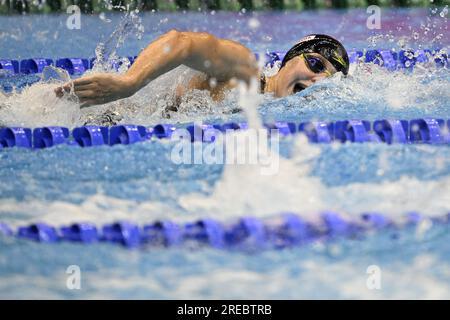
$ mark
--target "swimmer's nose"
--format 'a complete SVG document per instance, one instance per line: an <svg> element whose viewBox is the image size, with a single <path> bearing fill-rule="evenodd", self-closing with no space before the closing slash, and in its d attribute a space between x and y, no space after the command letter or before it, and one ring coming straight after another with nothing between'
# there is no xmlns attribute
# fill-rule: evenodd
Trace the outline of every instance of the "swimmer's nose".
<svg viewBox="0 0 450 320"><path fill-rule="evenodd" d="M300 82L304 87L305 88L309 87L317 82L318 82L328 77L325 75L316 75L307 80L300 81Z"/></svg>
<svg viewBox="0 0 450 320"><path fill-rule="evenodd" d="M326 74L321 74L319 75L315 75L311 80L311 84L315 83L324 79L328 77L328 75Z"/></svg>

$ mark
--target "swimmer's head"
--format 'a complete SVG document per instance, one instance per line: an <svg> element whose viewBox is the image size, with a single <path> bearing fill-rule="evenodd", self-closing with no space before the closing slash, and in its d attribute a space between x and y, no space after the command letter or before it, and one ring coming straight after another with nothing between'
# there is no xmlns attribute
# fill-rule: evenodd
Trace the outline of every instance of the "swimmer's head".
<svg viewBox="0 0 450 320"><path fill-rule="evenodd" d="M280 70L271 80L272 84L269 84L269 90L279 97L290 95L302 90L316 82L337 72L341 72L345 75L348 75L349 65L349 61L347 53L342 44L337 40L329 36L320 34L309 35L303 38L287 52L281 64Z"/></svg>

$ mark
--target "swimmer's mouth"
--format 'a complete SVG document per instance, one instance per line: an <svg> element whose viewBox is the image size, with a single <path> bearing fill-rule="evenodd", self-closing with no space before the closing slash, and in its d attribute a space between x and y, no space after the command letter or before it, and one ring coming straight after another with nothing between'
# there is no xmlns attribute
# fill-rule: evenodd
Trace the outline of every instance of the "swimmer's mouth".
<svg viewBox="0 0 450 320"><path fill-rule="evenodd" d="M305 86L304 85L300 83L296 83L293 88L293 94L297 94L296 93L301 91L305 89L307 87Z"/></svg>

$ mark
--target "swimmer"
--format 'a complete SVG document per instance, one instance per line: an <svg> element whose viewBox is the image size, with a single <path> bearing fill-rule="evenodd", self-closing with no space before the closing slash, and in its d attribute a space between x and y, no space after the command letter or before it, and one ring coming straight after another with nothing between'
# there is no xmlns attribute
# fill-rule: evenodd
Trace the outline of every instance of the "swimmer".
<svg viewBox="0 0 450 320"><path fill-rule="evenodd" d="M161 36L142 51L125 74L111 74L107 73L84 76L55 89L56 96L61 97L73 87L74 93L79 99L82 108L102 104L131 96L150 82L180 65L184 65L200 72L206 76L195 76L189 80L187 87L177 87L176 94L178 98L188 91L193 89L208 90L212 98L217 101L223 99L225 91L231 89L237 85L237 80L241 80L247 83L254 77L261 79L261 93L271 93L276 97L282 97L294 94L329 76L339 72L347 75L349 67L349 60L346 50L340 42L330 36L318 34L310 35L303 38L287 52L277 73L269 77L264 76L259 69L255 56L249 49L237 42L230 40L218 38L208 33L200 32L182 32L173 30Z"/></svg>

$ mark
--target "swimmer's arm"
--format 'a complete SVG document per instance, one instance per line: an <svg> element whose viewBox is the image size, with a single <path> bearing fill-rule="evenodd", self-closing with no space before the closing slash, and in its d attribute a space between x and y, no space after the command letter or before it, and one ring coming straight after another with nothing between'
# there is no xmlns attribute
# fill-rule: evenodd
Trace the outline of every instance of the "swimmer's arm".
<svg viewBox="0 0 450 320"><path fill-rule="evenodd" d="M72 85L83 106L105 103L130 96L159 76L183 64L196 70L206 73L208 77L215 78L217 82L225 82L234 78L249 82L252 77L257 76L258 70L256 60L251 51L239 43L230 40L220 39L208 33L182 32L173 30L160 37L143 50L131 67L124 75L101 74L83 77L55 90L56 94L61 96L64 91L69 91Z"/></svg>
<svg viewBox="0 0 450 320"><path fill-rule="evenodd" d="M255 57L251 51L239 43L230 40L220 39L208 33L190 32L180 32L173 30L164 35L154 42L149 45L139 56L125 75L135 91L140 89L156 78L165 73L182 64L204 73L211 78L215 78L217 82L225 82L233 78L235 78L249 82L251 78L257 75L258 71L257 65Z"/></svg>

